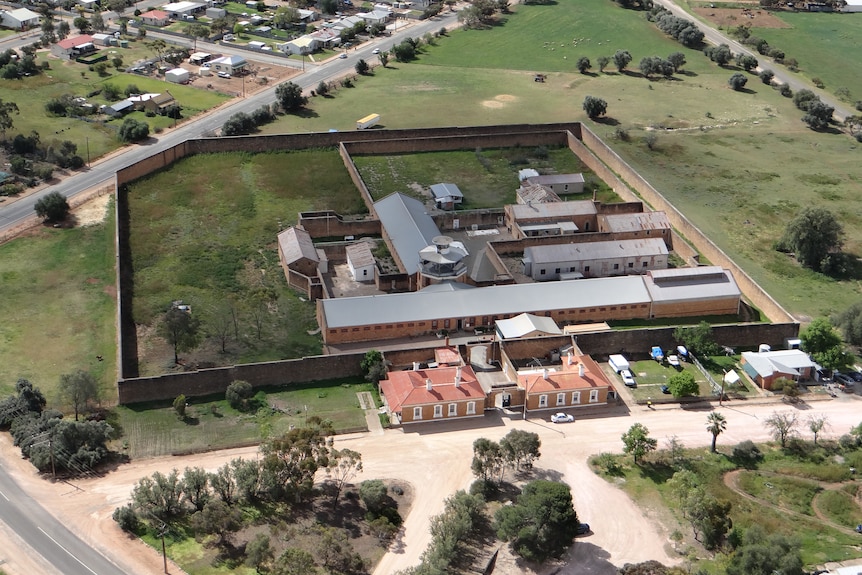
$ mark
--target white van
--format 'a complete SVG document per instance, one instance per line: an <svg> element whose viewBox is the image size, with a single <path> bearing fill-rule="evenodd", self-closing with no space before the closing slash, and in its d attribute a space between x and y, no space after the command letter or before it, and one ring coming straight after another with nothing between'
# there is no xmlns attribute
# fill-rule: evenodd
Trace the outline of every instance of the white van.
<svg viewBox="0 0 862 575"><path fill-rule="evenodd" d="M628 370L630 367L629 363L623 356L618 354L613 354L615 355L610 355L608 363L617 374L623 370Z"/></svg>

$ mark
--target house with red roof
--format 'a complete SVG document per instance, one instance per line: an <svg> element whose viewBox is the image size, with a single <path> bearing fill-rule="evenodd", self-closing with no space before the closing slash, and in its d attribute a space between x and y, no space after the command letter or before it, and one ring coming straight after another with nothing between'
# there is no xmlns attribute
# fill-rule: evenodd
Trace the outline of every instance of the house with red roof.
<svg viewBox="0 0 862 575"><path fill-rule="evenodd" d="M51 53L55 56L66 59L97 50L95 46L93 37L89 35L79 35L81 36L70 37L62 40L54 44L51 48Z"/></svg>
<svg viewBox="0 0 862 575"><path fill-rule="evenodd" d="M170 22L170 15L168 12L161 10L151 10L146 12L140 14L141 22L145 25L161 27L168 25Z"/></svg>
<svg viewBox="0 0 862 575"><path fill-rule="evenodd" d="M562 358L562 364L518 372L518 387L526 394L526 411L553 410L607 404L609 392L614 392L613 386L599 366L590 356L570 354Z"/></svg>
<svg viewBox="0 0 862 575"><path fill-rule="evenodd" d="M384 404L394 423L406 424L478 417L484 416L486 394L470 366L450 366L422 369L415 363L412 370L391 372L379 385Z"/></svg>

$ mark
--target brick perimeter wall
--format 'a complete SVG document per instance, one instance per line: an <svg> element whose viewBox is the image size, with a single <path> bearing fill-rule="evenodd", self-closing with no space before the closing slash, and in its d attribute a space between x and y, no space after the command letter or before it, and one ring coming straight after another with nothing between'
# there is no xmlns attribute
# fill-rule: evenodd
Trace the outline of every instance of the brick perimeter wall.
<svg viewBox="0 0 862 575"><path fill-rule="evenodd" d="M172 399L181 394L191 397L223 394L230 383L236 380L246 380L255 388L259 388L340 378L356 377L361 378L363 374L360 365L365 353L306 357L302 359L249 364L150 377L123 379L118 382L119 396L119 403L123 405L144 402Z"/></svg>
<svg viewBox="0 0 862 575"><path fill-rule="evenodd" d="M353 236L357 238L364 236L381 236L381 228L379 220L369 218L360 220L343 219L339 214L330 211L322 212L304 212L299 214L298 225L304 228L313 238Z"/></svg>

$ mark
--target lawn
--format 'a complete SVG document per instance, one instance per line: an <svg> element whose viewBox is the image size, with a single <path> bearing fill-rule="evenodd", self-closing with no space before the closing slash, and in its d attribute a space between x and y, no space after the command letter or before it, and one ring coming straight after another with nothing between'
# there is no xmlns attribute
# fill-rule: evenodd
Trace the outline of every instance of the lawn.
<svg viewBox="0 0 862 575"><path fill-rule="evenodd" d="M156 325L156 317L178 299L199 310L206 329L223 314L237 315L240 326L232 335L226 354L209 341L189 361L224 364L292 358L320 352L320 337L307 332L315 330L314 305L299 298L298 293L288 287L280 267L276 243L277 232L296 222L298 212L331 208L345 214L361 213L365 208L335 150L315 150L289 153L200 155L176 163L168 169L131 184L129 195L131 222L130 240L134 278L133 320L144 330L141 374L163 373L174 358L146 326ZM218 179L208 176L218 172Z"/></svg>
<svg viewBox="0 0 862 575"><path fill-rule="evenodd" d="M27 378L45 393L49 407L59 407L58 386L60 375L80 369L92 372L102 384L103 398L108 403L116 402L116 331L115 327L116 309L114 268L115 258L113 209L109 208L107 221L96 225L71 229L37 228L26 236L0 245L0 280L3 286L3 296L0 300L0 386L0 398L11 394L19 377Z"/></svg>
<svg viewBox="0 0 862 575"><path fill-rule="evenodd" d="M518 170L528 166L536 169L543 173L590 172L568 148L539 149L507 148L487 150L434 152L426 153L352 157L375 201L394 192L402 192L424 201L428 198L415 190L416 185L426 188L433 184L443 182L455 182L464 194L464 201L460 209L490 208L515 203ZM585 178L599 189L598 197L607 201L620 200L608 186L589 173L585 173ZM591 199L592 195L585 185L585 192L580 199Z"/></svg>
<svg viewBox="0 0 862 575"><path fill-rule="evenodd" d="M374 386L366 382L337 380L317 382L280 389L275 388L266 390L266 399L272 409L263 409L255 413L241 413L231 407L222 397L190 398L186 420L179 419L170 405L142 404L116 407L114 424L122 430L122 436L112 448L132 458L156 457L170 454L222 449L242 445L254 444L267 438L280 436L294 426L302 426L309 415L331 421L336 432L366 427L364 411L360 407L356 394L361 391L373 391Z"/></svg>

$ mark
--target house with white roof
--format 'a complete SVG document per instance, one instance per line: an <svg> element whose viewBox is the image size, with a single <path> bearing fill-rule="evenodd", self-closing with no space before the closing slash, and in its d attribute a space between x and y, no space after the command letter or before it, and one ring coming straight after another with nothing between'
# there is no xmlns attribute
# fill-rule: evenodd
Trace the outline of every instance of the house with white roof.
<svg viewBox="0 0 862 575"><path fill-rule="evenodd" d="M211 60L210 65L211 69L217 72L224 72L233 75L235 75L243 71L248 65L248 63L244 57L239 55L229 55Z"/></svg>
<svg viewBox="0 0 862 575"><path fill-rule="evenodd" d="M805 381L811 379L815 369L815 365L808 354L798 349L763 352L743 352L740 364L744 372L764 390L771 390L776 379L783 378L798 382Z"/></svg>

